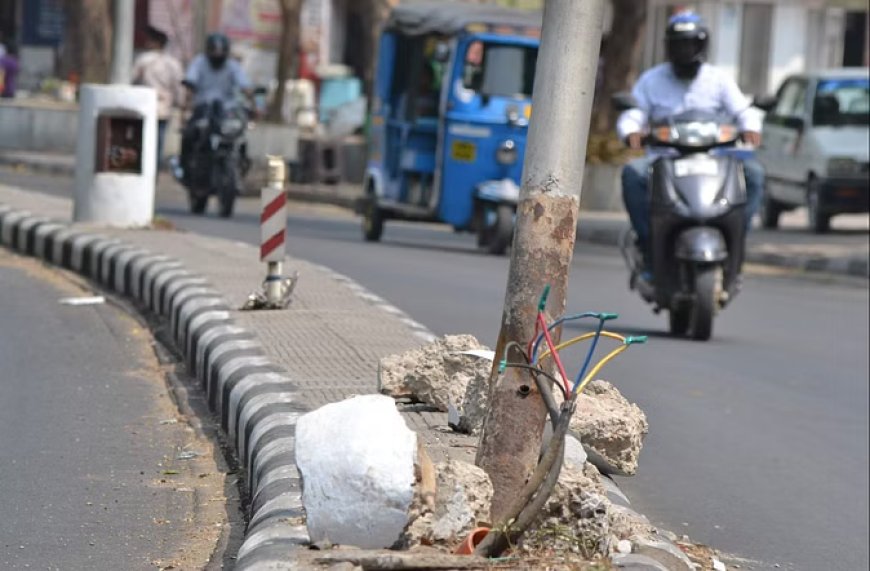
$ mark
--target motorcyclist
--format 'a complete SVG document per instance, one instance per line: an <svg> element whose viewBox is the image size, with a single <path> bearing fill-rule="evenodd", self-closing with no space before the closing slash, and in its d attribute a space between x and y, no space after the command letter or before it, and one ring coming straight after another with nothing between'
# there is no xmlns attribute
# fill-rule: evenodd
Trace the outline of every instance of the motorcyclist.
<svg viewBox="0 0 870 571"><path fill-rule="evenodd" d="M667 62L652 68L641 75L632 92L637 107L622 113L618 119L617 130L619 136L631 149L641 149L644 132L651 121L658 121L694 108L722 113L736 118L743 142L756 147L761 143L762 114L741 91L732 78L705 61L710 34L700 18L692 12L682 12L670 17L665 34ZM650 280L650 213L648 193L648 168L656 156L656 150L651 148L646 157L635 159L626 164L622 172L623 199L638 241L646 267L642 277ZM764 183L764 170L757 160L748 157L743 162L747 193L746 222L748 228L761 200Z"/></svg>
<svg viewBox="0 0 870 571"><path fill-rule="evenodd" d="M248 100L250 107L254 109L253 100L254 94L251 83L238 62L230 57L231 45L228 37L220 33L211 33L206 40L204 53L198 55L191 61L182 84L186 87L185 111L193 110L182 132L181 163L185 178L189 172L189 160L196 142L197 132L194 122L208 113L210 107L216 103L228 108L237 105L241 94Z"/></svg>

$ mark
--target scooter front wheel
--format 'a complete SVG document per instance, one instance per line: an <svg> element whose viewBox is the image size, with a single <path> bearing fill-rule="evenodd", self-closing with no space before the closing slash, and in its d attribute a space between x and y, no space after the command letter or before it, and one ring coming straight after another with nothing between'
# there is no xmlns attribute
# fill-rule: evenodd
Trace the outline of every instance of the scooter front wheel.
<svg viewBox="0 0 870 571"><path fill-rule="evenodd" d="M691 313L690 308L684 305L678 305L671 308L669 312L669 329L671 334L677 336L681 336L685 335L690 325Z"/></svg>
<svg viewBox="0 0 870 571"><path fill-rule="evenodd" d="M714 319L718 305L719 294L722 286L722 268L718 266L700 266L695 269L694 284L694 303L691 311L690 328L690 334L693 340L704 341L709 340L712 334Z"/></svg>

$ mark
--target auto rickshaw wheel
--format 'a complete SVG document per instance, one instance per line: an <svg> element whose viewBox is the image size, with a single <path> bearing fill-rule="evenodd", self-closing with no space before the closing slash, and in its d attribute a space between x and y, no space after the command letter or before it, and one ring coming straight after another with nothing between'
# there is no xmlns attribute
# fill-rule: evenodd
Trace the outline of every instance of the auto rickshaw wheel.
<svg viewBox="0 0 870 571"><path fill-rule="evenodd" d="M366 241L375 242L380 241L384 227L384 216L383 212L377 205L376 201L373 197L368 200L364 210L363 225L363 236Z"/></svg>
<svg viewBox="0 0 870 571"><path fill-rule="evenodd" d="M511 243L513 235L514 225L514 210L512 206L505 204L496 205L495 210L488 213L484 212L481 227L479 231L478 244L482 247L486 249L487 253L494 255L503 255Z"/></svg>

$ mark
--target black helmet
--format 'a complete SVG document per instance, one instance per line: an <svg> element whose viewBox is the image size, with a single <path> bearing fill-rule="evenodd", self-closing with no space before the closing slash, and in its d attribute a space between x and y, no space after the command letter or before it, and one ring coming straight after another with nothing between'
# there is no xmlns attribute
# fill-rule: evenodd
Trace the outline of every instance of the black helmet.
<svg viewBox="0 0 870 571"><path fill-rule="evenodd" d="M696 76L701 65L705 61L709 39L709 32L700 17L694 13L686 11L678 13L670 18L666 31L665 37L667 57L671 64L675 75L682 79L691 79Z"/></svg>
<svg viewBox="0 0 870 571"><path fill-rule="evenodd" d="M230 40L226 35L219 33L212 33L207 37L205 45L205 54L212 67L217 69L223 66L229 57L230 51Z"/></svg>

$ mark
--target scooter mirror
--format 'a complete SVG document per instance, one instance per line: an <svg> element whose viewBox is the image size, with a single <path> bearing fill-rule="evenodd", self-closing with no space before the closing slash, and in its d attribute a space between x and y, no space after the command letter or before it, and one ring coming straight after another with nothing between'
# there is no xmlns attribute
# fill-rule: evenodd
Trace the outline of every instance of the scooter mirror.
<svg viewBox="0 0 870 571"><path fill-rule="evenodd" d="M775 107L777 100L775 96L771 96L756 96L753 100L753 105L767 112L771 111Z"/></svg>

